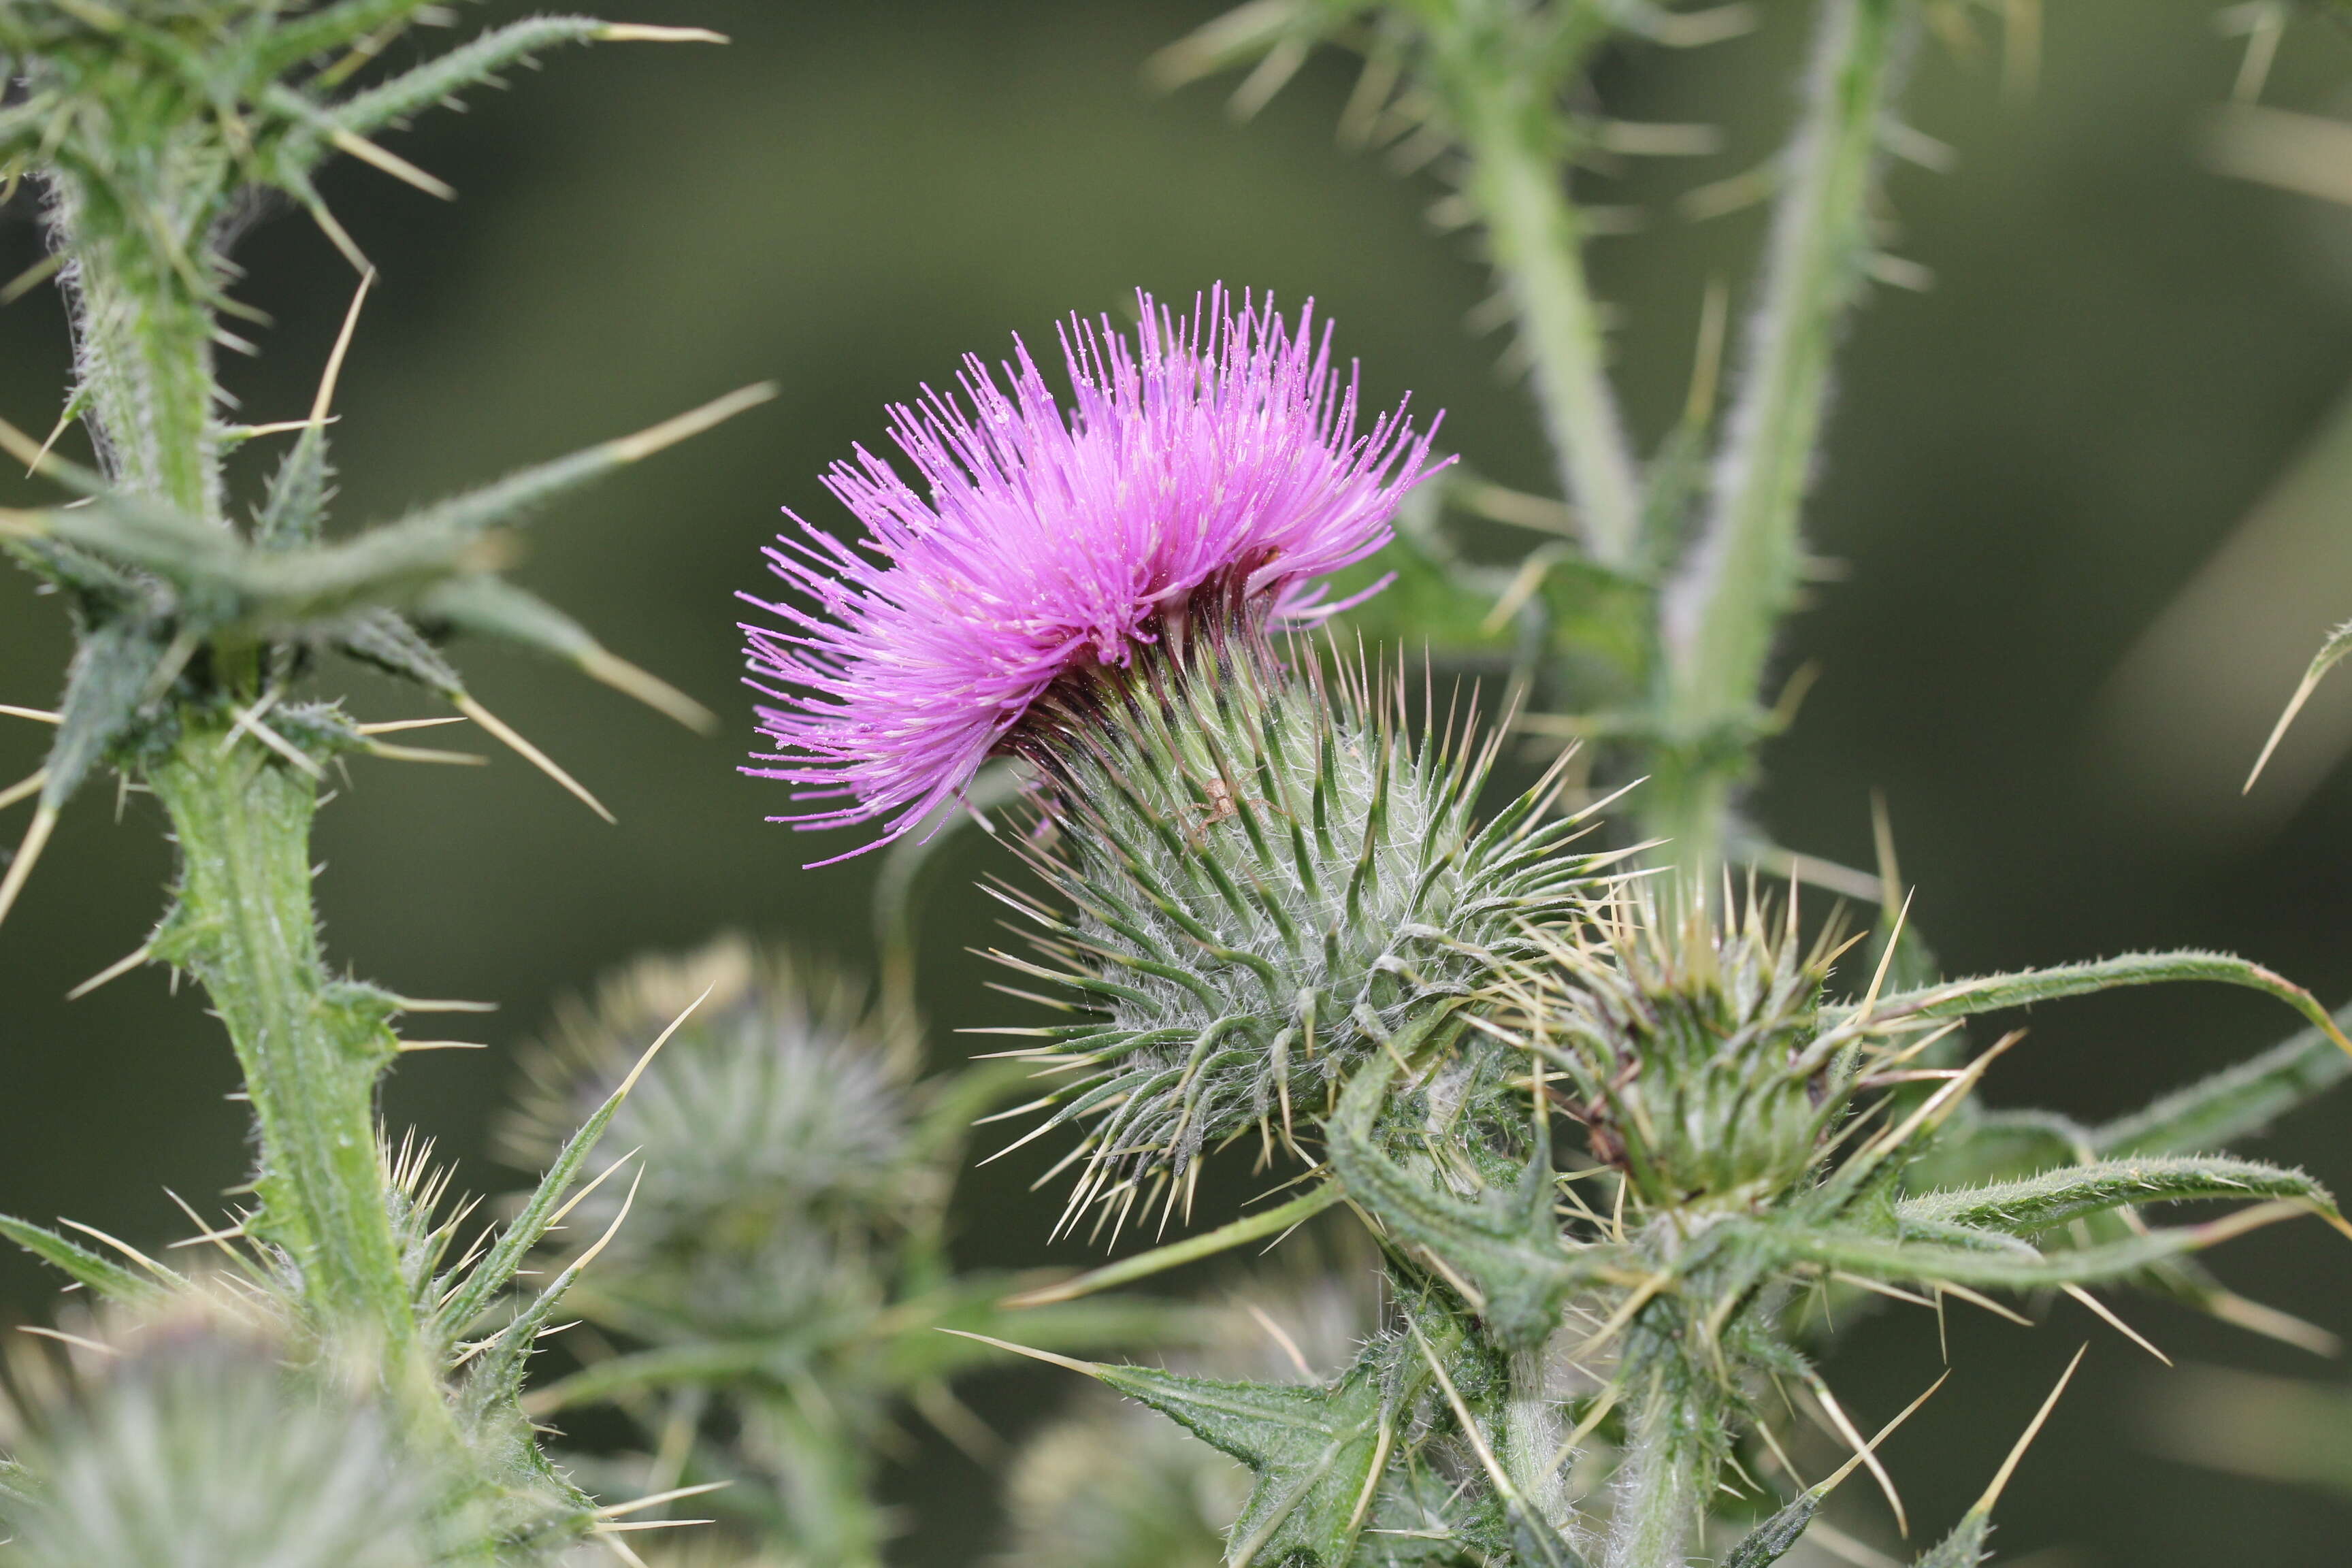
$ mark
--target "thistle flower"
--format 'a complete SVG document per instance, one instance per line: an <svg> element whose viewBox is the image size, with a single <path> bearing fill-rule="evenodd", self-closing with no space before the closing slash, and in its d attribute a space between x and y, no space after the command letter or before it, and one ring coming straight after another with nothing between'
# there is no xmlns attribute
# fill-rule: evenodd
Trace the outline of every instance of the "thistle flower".
<svg viewBox="0 0 2352 1568"><path fill-rule="evenodd" d="M817 612L743 595L786 626L744 625L751 685L779 701L758 711L775 754L747 773L806 786L799 798L842 802L782 819L816 829L878 820L893 838L960 793L1050 689L1093 668L1129 667L1148 649L1181 649L1187 622L1207 612L1273 626L1309 623L1345 606L1325 600L1318 580L1378 551L1402 494L1431 472L1430 433L1415 433L1401 406L1360 434L1355 378L1338 374L1309 304L1293 324L1245 293L1237 307L1220 287L1183 320L1139 292L1137 338L1074 317L1060 334L1074 397L1066 410L1019 340L1003 385L977 356L958 377L964 401L926 389L919 404L892 409L893 437L929 493L918 495L885 460L861 448L825 480L866 530L856 548L801 520L765 553L775 574L817 601Z"/></svg>

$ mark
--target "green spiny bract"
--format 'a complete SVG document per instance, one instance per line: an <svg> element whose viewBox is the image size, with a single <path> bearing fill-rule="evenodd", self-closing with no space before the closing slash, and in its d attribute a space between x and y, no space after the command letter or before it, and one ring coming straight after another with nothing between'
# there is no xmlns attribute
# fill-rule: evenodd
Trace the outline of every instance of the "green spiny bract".
<svg viewBox="0 0 2352 1568"><path fill-rule="evenodd" d="M1474 815L1496 746L1473 744L1468 722L1407 738L1402 686L1366 673L1285 667L1256 626L1213 618L1195 622L1193 637L1054 689L1009 742L1042 773L1044 813L1056 843L1033 860L1072 916L1017 905L1045 929L1039 943L1056 967L1004 962L1071 988L1104 1018L1051 1030L1032 1058L1085 1076L1065 1090L1048 1124L1093 1121L1073 1213L1091 1200L1125 1215L1147 1188L1171 1209L1190 1192L1202 1153L1255 1127L1267 1147L1326 1114L1348 1072L1380 1043L1425 1032L1476 990L1494 963L1534 952L1529 927L1565 918L1591 895L1605 857L1567 853L1577 822L1545 818L1552 790L1539 784L1481 827Z"/></svg>

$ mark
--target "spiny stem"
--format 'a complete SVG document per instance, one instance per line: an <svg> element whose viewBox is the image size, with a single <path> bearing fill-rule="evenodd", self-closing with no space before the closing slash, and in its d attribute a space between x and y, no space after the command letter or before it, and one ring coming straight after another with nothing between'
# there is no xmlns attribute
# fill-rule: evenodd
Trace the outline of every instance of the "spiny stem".
<svg viewBox="0 0 2352 1568"><path fill-rule="evenodd" d="M1725 742L1725 731L1752 721L1777 627L1795 599L1801 557L1801 509L1816 462L1839 325L1862 287L1871 248L1866 221L1882 121L1896 81L1897 43L1907 10L1902 0L1823 0L1803 117L1791 145L1769 250L1762 300L1752 324L1741 390L1714 477L1711 514L1698 545L1666 593L1662 617L1664 729L1682 755L1647 793L1645 831L1675 840L1667 853L1687 871L1702 874L1721 858L1727 809L1749 748Z"/></svg>
<svg viewBox="0 0 2352 1568"><path fill-rule="evenodd" d="M1686 1550L1714 1480L1699 1433L1700 1415L1690 1402L1708 1396L1703 1392L1673 1390L1662 1380L1643 1401L1635 1415L1631 1444L1618 1473L1618 1497L1604 1568L1682 1568L1687 1560Z"/></svg>
<svg viewBox="0 0 2352 1568"><path fill-rule="evenodd" d="M310 894L309 831L316 808L316 782L253 742L223 749L224 727L192 723L166 761L148 775L177 833L181 861L177 907L153 944L157 955L191 971L205 986L238 1054L260 1134L260 1210L247 1228L292 1255L313 1308L374 1337L392 1366L406 1362L416 1327L391 1225L375 1127L376 1079L397 1048L383 1011L338 994L321 963Z"/></svg>
<svg viewBox="0 0 2352 1568"><path fill-rule="evenodd" d="M223 518L220 431L215 421L214 315L194 288L203 259L179 247L194 248L210 215L125 210L126 194L62 180L54 186L48 219L54 246L73 259L62 277L69 299L79 382L74 396L85 405L110 476L126 490L168 500L193 514L217 521ZM211 182L199 178L186 182L190 190L205 191Z"/></svg>

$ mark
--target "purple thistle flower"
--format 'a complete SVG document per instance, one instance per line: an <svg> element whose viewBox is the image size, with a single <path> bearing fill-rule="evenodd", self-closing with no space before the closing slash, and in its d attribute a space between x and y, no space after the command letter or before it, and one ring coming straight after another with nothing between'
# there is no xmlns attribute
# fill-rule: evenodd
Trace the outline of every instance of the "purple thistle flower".
<svg viewBox="0 0 2352 1568"><path fill-rule="evenodd" d="M1328 325L1316 332L1311 301L1293 324L1244 293L1238 308L1220 287L1182 321L1142 293L1137 340L1076 317L1059 332L1075 396L1066 412L1017 337L1004 391L977 355L965 357L961 402L932 391L890 410L892 436L929 492L921 495L863 447L824 481L866 531L854 547L786 510L796 528L764 551L773 573L817 602L817 612L741 595L785 625L744 625L751 686L778 702L759 707L760 729L775 745L745 773L805 786L795 798L840 803L775 819L813 830L880 820L886 843L958 795L1055 681L1092 667L1127 665L1186 616L1215 607L1263 627L1314 623L1359 601L1328 602L1319 580L1379 551L1402 494L1439 467L1400 406L1359 435L1356 380L1331 368Z"/></svg>

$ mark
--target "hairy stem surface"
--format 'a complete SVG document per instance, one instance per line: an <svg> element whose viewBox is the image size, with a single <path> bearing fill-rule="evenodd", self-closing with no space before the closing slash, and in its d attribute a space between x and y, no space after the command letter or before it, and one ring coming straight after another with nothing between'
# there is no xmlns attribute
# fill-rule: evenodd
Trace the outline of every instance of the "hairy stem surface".
<svg viewBox="0 0 2352 1568"><path fill-rule="evenodd" d="M1509 1390L1506 1408L1504 1463L1516 1489L1549 1523L1559 1528L1566 1523L1562 1464L1556 1463L1564 1431L1560 1405L1549 1394L1548 1356L1544 1349L1514 1352L1510 1358Z"/></svg>
<svg viewBox="0 0 2352 1568"><path fill-rule="evenodd" d="M1801 563L1801 510L1815 463L1830 392L1832 360L1842 321L1861 290L1871 251L1867 220L1881 123L1895 84L1904 0L1824 0L1804 112L1786 161L1759 304L1751 327L1740 394L1714 476L1710 517L1691 558L1667 590L1663 613L1663 725L1673 757L1646 794L1648 832L1673 839L1672 857L1688 871L1702 872L1722 856L1727 807L1750 750L1739 734L1752 728L1777 627L1794 604Z"/></svg>
<svg viewBox="0 0 2352 1568"><path fill-rule="evenodd" d="M182 856L177 904L155 943L156 955L192 972L205 987L238 1055L260 1135L259 1211L247 1226L252 1234L284 1248L297 1263L310 1304L378 1338L391 1366L405 1365L416 1332L391 1222L375 1127L375 1081L397 1047L387 1024L389 999L367 987L331 980L322 965L311 901L308 832L317 807L315 784L253 740L211 725L190 724L166 761L147 774L173 822Z"/></svg>
<svg viewBox="0 0 2352 1568"><path fill-rule="evenodd" d="M53 188L49 216L53 243L74 259L61 278L70 298L79 382L74 396L84 405L111 476L127 490L163 499L194 515L220 521L223 516L219 437L214 416L213 312L193 292L199 247L178 237L202 226L192 216L123 212L114 193L60 179ZM157 254L159 247L181 252L175 257Z"/></svg>
<svg viewBox="0 0 2352 1568"><path fill-rule="evenodd" d="M1636 1414L1630 1447L1619 1471L1614 1518L1604 1568L1683 1568L1712 1480L1695 1411L1663 1381L1654 1384Z"/></svg>
<svg viewBox="0 0 2352 1568"><path fill-rule="evenodd" d="M1486 225L1493 266L1513 303L1537 397L1567 496L1576 506L1584 545L1593 559L1614 566L1629 562L1636 544L1642 510L1639 476L1606 374L1607 344L1582 263L1582 229L1567 192L1565 164L1545 81L1531 80L1526 61L1513 60L1511 39L1465 25L1463 37L1443 39L1436 64L1451 89L1470 166L1464 190Z"/></svg>

